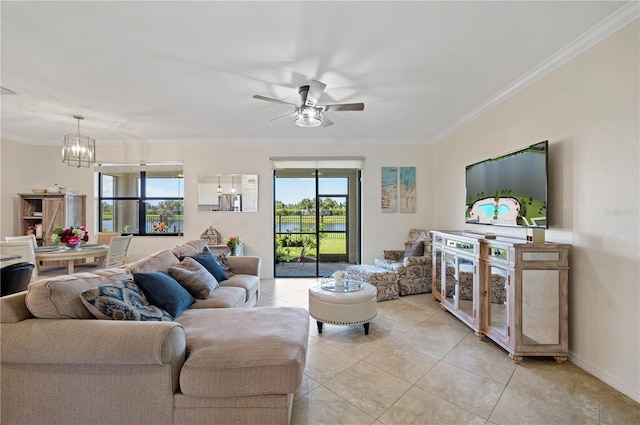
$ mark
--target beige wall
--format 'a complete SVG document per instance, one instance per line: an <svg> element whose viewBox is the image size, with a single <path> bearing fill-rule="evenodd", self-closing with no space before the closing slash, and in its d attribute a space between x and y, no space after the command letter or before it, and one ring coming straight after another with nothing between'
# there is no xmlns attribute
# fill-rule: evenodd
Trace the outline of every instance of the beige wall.
<svg viewBox="0 0 640 425"><path fill-rule="evenodd" d="M371 264L383 249L402 249L409 227L428 228L433 219L431 170L433 146L414 144L396 145L394 141L353 143L349 146L339 141L302 140L284 143L260 140L256 141L217 140L205 145L107 146L97 144L99 161L184 161L185 187L185 237L136 237L131 245L129 259L134 260L162 248L170 248L183 241L197 237L212 224L224 237L239 235L244 241L244 254L262 256L262 277L273 277L273 184L270 156L361 156L365 158L362 183L363 197L363 243L362 262ZM59 147L38 147L2 140L2 216L0 232L2 236L10 235L17 231L18 204L16 194L55 183L76 189L76 193L86 193L90 235L97 231L93 175L91 170L70 168L58 162ZM197 212L197 180L199 175L214 175L218 173L259 174L259 213ZM380 209L380 170L381 166L415 166L417 175L417 214L381 214ZM33 157L28 168L18 163L15 158Z"/></svg>
<svg viewBox="0 0 640 425"><path fill-rule="evenodd" d="M476 231L524 237L524 230L464 224L464 170L465 165L546 139L550 142L550 177L549 188L550 228L546 233L547 240L572 244L570 283L570 342L571 360L635 399L640 401L640 308L639 147L639 25L637 20L607 39L543 78L437 145L435 151L434 176L438 176L435 191L435 228L465 228Z"/></svg>

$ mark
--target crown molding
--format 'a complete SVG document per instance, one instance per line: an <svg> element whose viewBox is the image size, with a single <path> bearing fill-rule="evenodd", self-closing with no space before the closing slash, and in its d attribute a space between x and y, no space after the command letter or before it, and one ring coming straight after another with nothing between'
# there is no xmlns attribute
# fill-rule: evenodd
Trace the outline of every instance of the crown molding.
<svg viewBox="0 0 640 425"><path fill-rule="evenodd" d="M611 35L640 16L640 2L636 0L629 2L612 14L528 72L501 91L496 94L455 122L449 127L435 136L429 143L437 143L461 129L487 112L533 83Z"/></svg>

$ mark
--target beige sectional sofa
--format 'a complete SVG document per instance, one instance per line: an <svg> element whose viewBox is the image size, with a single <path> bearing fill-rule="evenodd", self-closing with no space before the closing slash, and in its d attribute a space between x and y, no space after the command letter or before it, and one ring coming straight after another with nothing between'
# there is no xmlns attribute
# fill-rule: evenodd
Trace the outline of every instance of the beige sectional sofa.
<svg viewBox="0 0 640 425"><path fill-rule="evenodd" d="M306 359L309 319L306 309L291 307L254 307L259 297L259 277L260 259L256 257L228 257L228 265L233 276L222 282L209 298L197 301L171 321L141 321L97 320L91 317L77 294L101 285L124 280L132 281L132 272L165 271L183 256L199 252L206 244L201 241L192 241L173 250L161 251L121 269L107 269L41 280L31 284L28 291L0 298L1 368L1 421L5 424L286 424L290 418L294 394L301 383Z"/></svg>

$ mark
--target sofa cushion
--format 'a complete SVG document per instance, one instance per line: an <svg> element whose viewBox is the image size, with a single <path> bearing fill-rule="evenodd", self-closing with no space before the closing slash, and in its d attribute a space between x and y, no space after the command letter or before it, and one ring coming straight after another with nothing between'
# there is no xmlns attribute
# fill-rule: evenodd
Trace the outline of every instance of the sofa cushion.
<svg viewBox="0 0 640 425"><path fill-rule="evenodd" d="M97 287L81 293L81 300L86 307L96 319L111 320L161 321L172 321L173 319L169 313L156 306L150 305L141 290L135 283L125 280L123 281Z"/></svg>
<svg viewBox="0 0 640 425"><path fill-rule="evenodd" d="M180 285L177 281L167 274L162 272L149 272L147 273L133 273L133 277L135 282L140 288L150 303L166 311L171 315L175 317L179 315L193 303L194 299L188 291Z"/></svg>
<svg viewBox="0 0 640 425"><path fill-rule="evenodd" d="M175 320L185 328L188 356L180 373L180 389L184 395L196 397L227 397L251 395L294 393L300 384L305 366L309 327L309 317L306 309L297 307L259 308L251 309L189 309ZM279 326L268 326L276 322Z"/></svg>
<svg viewBox="0 0 640 425"><path fill-rule="evenodd" d="M240 308L245 307L246 292L244 289L237 287L227 287L221 286L212 293L211 296L206 299L196 299L194 304L191 305L190 309L215 308Z"/></svg>
<svg viewBox="0 0 640 425"><path fill-rule="evenodd" d="M168 274L177 281L195 298L204 299L208 298L215 289L219 287L218 281L215 278L205 267L191 257L186 257L177 265L173 266L168 269Z"/></svg>
<svg viewBox="0 0 640 425"><path fill-rule="evenodd" d="M219 283L223 281L228 279L228 276L225 274L220 265L210 252L207 251L200 254L192 256L190 257L197 261L207 269L216 279Z"/></svg>
<svg viewBox="0 0 640 425"><path fill-rule="evenodd" d="M162 250L157 252L125 266L125 269L132 273L157 272L157 271L166 272L169 267L179 264L180 260L169 250Z"/></svg>
<svg viewBox="0 0 640 425"><path fill-rule="evenodd" d="M208 251L208 246L207 242L203 239L195 239L197 240L192 240L178 246L172 249L171 248L171 252L180 260L188 256L198 255L204 251Z"/></svg>
<svg viewBox="0 0 640 425"><path fill-rule="evenodd" d="M220 287L235 287L242 288L245 292L245 296L244 301L246 302L250 299L252 295L258 292L260 283L260 279L258 276L242 274L235 274L228 279L220 283Z"/></svg>
<svg viewBox="0 0 640 425"><path fill-rule="evenodd" d="M95 270L91 273L78 273L70 275L65 275L42 279L32 283L28 287L28 292L26 298L26 304L30 312L37 318L60 319L93 319L94 317L81 301L80 294L85 291L103 285L124 280L133 281L132 275L125 270L118 268Z"/></svg>
<svg viewBox="0 0 640 425"><path fill-rule="evenodd" d="M413 243L409 242L405 243L405 251L404 256L407 257L423 256L424 254L424 242L422 241L413 242Z"/></svg>

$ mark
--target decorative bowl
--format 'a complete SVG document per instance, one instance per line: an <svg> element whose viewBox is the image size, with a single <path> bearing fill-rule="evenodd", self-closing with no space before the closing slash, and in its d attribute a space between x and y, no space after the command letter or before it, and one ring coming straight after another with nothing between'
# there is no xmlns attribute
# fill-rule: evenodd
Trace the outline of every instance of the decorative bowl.
<svg viewBox="0 0 640 425"><path fill-rule="evenodd" d="M45 189L31 189L31 191L35 194L44 194L48 191Z"/></svg>

